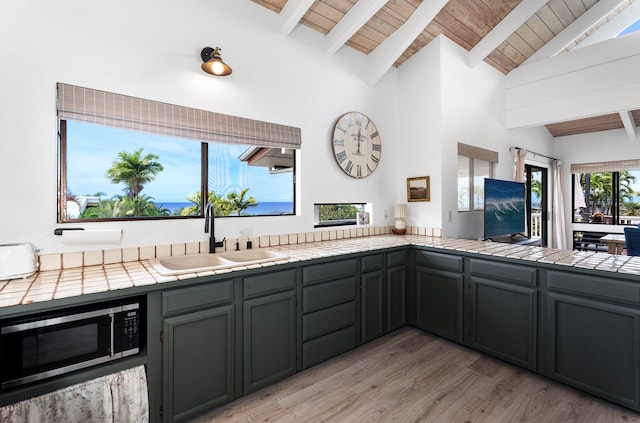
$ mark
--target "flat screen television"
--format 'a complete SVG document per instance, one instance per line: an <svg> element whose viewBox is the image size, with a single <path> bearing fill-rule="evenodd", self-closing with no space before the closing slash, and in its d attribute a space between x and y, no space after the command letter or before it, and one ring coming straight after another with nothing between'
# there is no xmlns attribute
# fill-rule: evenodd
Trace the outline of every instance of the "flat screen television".
<svg viewBox="0 0 640 423"><path fill-rule="evenodd" d="M485 199L484 212L484 239L492 239L519 234L524 236L526 230L525 187L524 182L518 182L486 178L484 186Z"/></svg>

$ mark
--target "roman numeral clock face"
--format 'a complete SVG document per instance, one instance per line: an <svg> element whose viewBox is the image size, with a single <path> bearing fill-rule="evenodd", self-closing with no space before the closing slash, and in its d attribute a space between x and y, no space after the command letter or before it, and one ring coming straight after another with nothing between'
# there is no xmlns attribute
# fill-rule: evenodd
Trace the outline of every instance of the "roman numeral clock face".
<svg viewBox="0 0 640 423"><path fill-rule="evenodd" d="M381 139L375 124L364 114L357 112L350 112L341 116L338 120L334 129L332 142L335 159L342 170L348 175L355 178L363 178L368 176L374 172L377 167L381 157Z"/></svg>

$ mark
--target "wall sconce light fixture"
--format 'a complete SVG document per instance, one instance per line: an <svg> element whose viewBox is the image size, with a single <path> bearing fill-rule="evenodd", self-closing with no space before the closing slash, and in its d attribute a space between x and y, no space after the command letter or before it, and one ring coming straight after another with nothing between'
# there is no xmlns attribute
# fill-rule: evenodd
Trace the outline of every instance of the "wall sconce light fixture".
<svg viewBox="0 0 640 423"><path fill-rule="evenodd" d="M204 71L210 74L217 76L224 76L228 75L232 73L232 69L223 61L220 55L220 50L219 46L214 49L210 47L205 47L201 52L201 57L204 62L201 67Z"/></svg>

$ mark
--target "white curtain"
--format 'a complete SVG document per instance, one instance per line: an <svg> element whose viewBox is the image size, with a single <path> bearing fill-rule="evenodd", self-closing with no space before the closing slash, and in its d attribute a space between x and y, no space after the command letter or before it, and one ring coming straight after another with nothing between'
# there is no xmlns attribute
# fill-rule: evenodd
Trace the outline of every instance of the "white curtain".
<svg viewBox="0 0 640 423"><path fill-rule="evenodd" d="M582 189L580 181L581 179L581 174L574 174L573 180L574 178L574 204L573 206L574 210L578 210L581 208L586 208L586 203L583 190Z"/></svg>
<svg viewBox="0 0 640 423"><path fill-rule="evenodd" d="M102 377L0 408L0 423L50 423L84 422L139 422L144 423L149 421L148 391L144 366L137 367Z"/></svg>
<svg viewBox="0 0 640 423"><path fill-rule="evenodd" d="M553 248L563 249L567 249L567 244L565 223L564 200L561 167L561 161L557 160L554 165L553 172L553 209L552 218L553 234L551 242Z"/></svg>
<svg viewBox="0 0 640 423"><path fill-rule="evenodd" d="M514 181L519 182L524 182L525 164L525 159L527 152L525 149L517 148L516 151L515 165L514 176Z"/></svg>

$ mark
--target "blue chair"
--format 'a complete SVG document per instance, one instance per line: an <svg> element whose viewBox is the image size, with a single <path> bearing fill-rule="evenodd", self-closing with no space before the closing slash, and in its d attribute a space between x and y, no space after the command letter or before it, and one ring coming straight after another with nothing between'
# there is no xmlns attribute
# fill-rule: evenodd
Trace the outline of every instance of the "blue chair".
<svg viewBox="0 0 640 423"><path fill-rule="evenodd" d="M640 256L640 228L629 227L625 227L624 230L625 239L627 255L630 256Z"/></svg>

